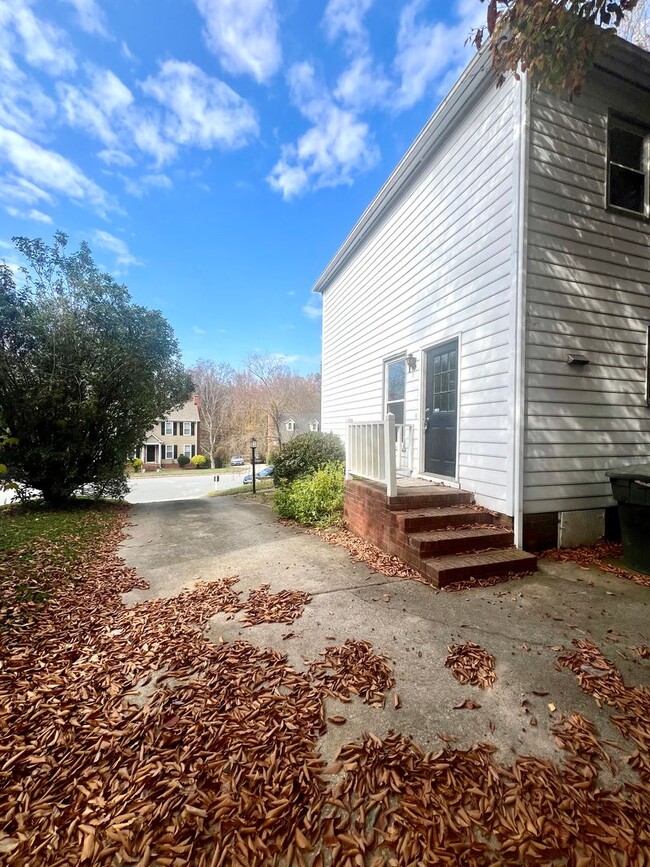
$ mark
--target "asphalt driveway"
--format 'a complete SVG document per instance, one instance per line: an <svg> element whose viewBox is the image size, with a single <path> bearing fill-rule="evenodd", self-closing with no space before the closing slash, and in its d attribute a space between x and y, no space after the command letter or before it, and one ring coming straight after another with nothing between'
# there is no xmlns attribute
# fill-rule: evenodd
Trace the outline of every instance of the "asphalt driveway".
<svg viewBox="0 0 650 867"><path fill-rule="evenodd" d="M346 724L330 727L318 746L328 762L341 744L359 740L367 730L382 737L392 728L408 735L426 750L441 746L440 735L452 737L455 748L465 749L485 740L496 745L500 762L512 762L513 753L563 760L551 728L562 715L578 712L596 725L600 737L631 750L610 720L611 710L598 707L569 670L556 668L558 653L575 639L591 639L615 664L626 683L650 686L650 663L641 659L633 648L648 643L650 590L627 580L570 564L542 561L538 575L485 589L447 593L410 580L386 578L351 560L346 552L298 529L280 525L266 506L234 497L133 506L129 536L120 550L124 557L151 586L126 594L127 606L148 598L174 596L200 579L208 581L238 575L237 589L243 593L269 582L272 590L306 590L313 599L290 629L279 622L246 627L237 619L221 613L209 620L208 635L215 643L243 640L286 653L290 664L300 671L326 647L353 638L367 641L393 661L399 710L392 701L380 709L355 700L346 704L327 698L327 712L345 716ZM482 690L458 683L445 666L448 644L474 642L494 656L497 679L492 689ZM470 697L482 706L471 710L454 708ZM623 764L620 779L630 774Z"/></svg>

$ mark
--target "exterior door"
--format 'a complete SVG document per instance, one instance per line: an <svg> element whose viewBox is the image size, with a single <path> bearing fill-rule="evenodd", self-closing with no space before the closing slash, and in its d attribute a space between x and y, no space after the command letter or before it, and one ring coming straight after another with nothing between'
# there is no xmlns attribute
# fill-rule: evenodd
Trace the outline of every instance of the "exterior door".
<svg viewBox="0 0 650 867"><path fill-rule="evenodd" d="M156 452L156 445L149 445L149 443L146 447L146 463L157 463Z"/></svg>
<svg viewBox="0 0 650 867"><path fill-rule="evenodd" d="M456 457L458 418L457 380L458 366L458 341L454 340L426 351L425 437L424 435L425 451L424 467L425 472L452 478L456 476Z"/></svg>

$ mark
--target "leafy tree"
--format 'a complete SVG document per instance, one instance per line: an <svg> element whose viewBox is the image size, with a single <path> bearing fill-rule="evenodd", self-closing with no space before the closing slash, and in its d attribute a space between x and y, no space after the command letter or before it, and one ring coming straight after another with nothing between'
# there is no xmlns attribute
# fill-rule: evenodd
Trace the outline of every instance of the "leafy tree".
<svg viewBox="0 0 650 867"><path fill-rule="evenodd" d="M97 495L118 495L125 490L124 467L156 420L181 404L191 395L191 380L180 364L179 346L168 323L159 312L133 304L126 288L98 269L85 242L76 253L67 253L67 235L57 232L52 247L40 239L14 238L14 243L27 263L15 280L10 268L0 264L0 430L17 440L0 446L0 462L8 466L8 476L14 481L41 491L47 503L60 503L70 498L81 485L89 485Z"/></svg>
<svg viewBox="0 0 650 867"><path fill-rule="evenodd" d="M516 76L520 70L528 73L534 85L556 92L564 92L573 97L580 93L586 73L624 19L637 5L638 0L488 0L486 25L474 31L473 42L479 50L487 34L491 37L489 43L494 68L502 84L507 73L512 71Z"/></svg>

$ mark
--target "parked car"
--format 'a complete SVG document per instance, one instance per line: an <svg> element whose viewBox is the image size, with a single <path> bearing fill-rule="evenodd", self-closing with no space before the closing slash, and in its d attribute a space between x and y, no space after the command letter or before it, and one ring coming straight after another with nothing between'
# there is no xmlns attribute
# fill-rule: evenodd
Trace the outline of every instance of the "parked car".
<svg viewBox="0 0 650 867"><path fill-rule="evenodd" d="M245 464L244 458L241 456L232 456L231 459L231 466L244 466Z"/></svg>
<svg viewBox="0 0 650 867"><path fill-rule="evenodd" d="M244 477L243 481L243 485L252 484L253 480L253 478L252 474L248 474Z"/></svg>
<svg viewBox="0 0 650 867"><path fill-rule="evenodd" d="M263 479L270 478L273 474L273 466L268 466L261 470L257 474L257 479Z"/></svg>

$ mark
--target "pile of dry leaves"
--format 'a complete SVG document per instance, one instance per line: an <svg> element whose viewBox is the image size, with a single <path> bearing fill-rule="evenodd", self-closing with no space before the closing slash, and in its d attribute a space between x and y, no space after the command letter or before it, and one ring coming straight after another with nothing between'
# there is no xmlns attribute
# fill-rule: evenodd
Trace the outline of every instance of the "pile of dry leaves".
<svg viewBox="0 0 650 867"><path fill-rule="evenodd" d="M470 641L469 641L462 644L457 644L448 646L448 655L445 662L445 666L451 669L453 676L462 684L470 684L484 689L492 686L496 680L496 674L494 668L495 659L485 649Z"/></svg>
<svg viewBox="0 0 650 867"><path fill-rule="evenodd" d="M242 618L244 624L248 626L271 622L291 624L302 615L305 605L311 601L311 596L307 592L283 590L275 594L270 593L270 584L263 584L258 588L250 591L248 600L241 606L246 615Z"/></svg>
<svg viewBox="0 0 650 867"><path fill-rule="evenodd" d="M309 671L312 682L320 688L324 694L337 698L342 701L349 701L351 694L359 695L365 703L380 707L384 706L386 693L396 685L390 661L384 656L376 654L369 642L352 639L347 639L343 645L327 647L321 654L322 658L309 663Z"/></svg>
<svg viewBox="0 0 650 867"><path fill-rule="evenodd" d="M634 582L642 586L650 586L650 576L612 564L609 560L621 558L623 554L622 545L617 543L607 542L602 542L597 544L565 549L551 549L543 552L539 557L545 557L562 562L573 562L584 567L594 566L601 570Z"/></svg>
<svg viewBox="0 0 650 867"><path fill-rule="evenodd" d="M591 640L574 640L575 651L567 651L558 656L558 666L568 668L576 674L582 690L592 695L599 705L606 704L617 709L620 713L611 718L624 737L634 742L638 748L628 761L646 783L650 783L650 690L643 686L626 686L620 673Z"/></svg>

